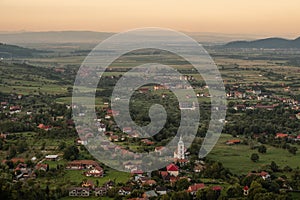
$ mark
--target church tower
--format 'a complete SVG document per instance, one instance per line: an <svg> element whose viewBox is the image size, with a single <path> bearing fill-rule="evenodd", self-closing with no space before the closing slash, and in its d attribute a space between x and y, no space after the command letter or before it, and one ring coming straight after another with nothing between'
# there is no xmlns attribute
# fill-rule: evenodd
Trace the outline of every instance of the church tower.
<svg viewBox="0 0 300 200"><path fill-rule="evenodd" d="M182 138L182 136L180 136L180 139L178 143L177 154L177 158L180 159L185 159L185 151L184 144Z"/></svg>

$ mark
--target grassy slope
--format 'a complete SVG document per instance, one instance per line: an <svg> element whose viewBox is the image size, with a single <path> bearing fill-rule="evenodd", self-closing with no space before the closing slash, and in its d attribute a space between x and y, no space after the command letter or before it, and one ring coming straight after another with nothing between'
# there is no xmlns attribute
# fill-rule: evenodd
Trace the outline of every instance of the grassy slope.
<svg viewBox="0 0 300 200"><path fill-rule="evenodd" d="M222 162L224 166L230 169L234 173L240 174L241 173L245 174L252 170L256 170L265 165L269 164L274 161L282 168L287 165L293 168L300 166L300 159L299 155L291 155L287 150L271 147L273 146L266 145L267 149L267 154L259 154L260 159L256 164L250 160L251 153L257 153L257 150L250 150L249 146L240 144L231 146L224 144L228 139L232 139L232 136L224 134L222 134L217 144L212 151L207 157L217 161Z"/></svg>

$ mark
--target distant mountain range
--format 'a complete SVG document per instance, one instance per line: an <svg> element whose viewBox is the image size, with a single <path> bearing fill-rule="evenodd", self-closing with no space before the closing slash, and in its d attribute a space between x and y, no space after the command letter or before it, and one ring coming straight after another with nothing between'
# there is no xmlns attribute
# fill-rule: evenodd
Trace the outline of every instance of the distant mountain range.
<svg viewBox="0 0 300 200"><path fill-rule="evenodd" d="M0 32L0 53L1 52L13 53L20 56L31 56L35 53L42 53L45 51L35 50L38 49L60 51L64 48L68 48L76 50L88 50L93 48L98 43L114 34L115 33L109 32L77 31L50 31L48 32L15 32L17 33ZM287 48L300 48L300 37L294 40L281 38L276 38L256 39L264 36L254 35L222 34L220 33L191 33L186 32L186 34L198 41L201 44L210 46L221 45L217 47L226 48L264 48L268 49ZM1 43L14 44L5 46ZM24 47L12 46L14 45L19 45ZM23 48L25 47L30 48L30 49Z"/></svg>
<svg viewBox="0 0 300 200"><path fill-rule="evenodd" d="M81 31L48 31L46 32L0 32L0 42L10 44L14 44L28 46L32 47L37 45L31 45L34 44L66 44L75 43L79 44L86 43L91 43L96 44L116 33L108 32ZM224 44L230 41L243 40L254 40L263 37L262 35L249 35L233 34L211 33L186 32L185 32L188 35L196 40L202 44Z"/></svg>
<svg viewBox="0 0 300 200"><path fill-rule="evenodd" d="M230 42L223 46L223 47L228 48L257 48L274 49L278 49L283 48L287 49L294 48L300 48L300 37L294 40L290 40L281 38L270 38L257 40L251 41L238 41Z"/></svg>
<svg viewBox="0 0 300 200"><path fill-rule="evenodd" d="M60 44L67 43L97 43L107 38L113 34L114 33L104 32L82 31L49 31L45 32L20 32L14 33L0 32L0 42L4 43L13 44L29 44L33 43L34 44L38 43L42 44L53 43L62 43Z"/></svg>

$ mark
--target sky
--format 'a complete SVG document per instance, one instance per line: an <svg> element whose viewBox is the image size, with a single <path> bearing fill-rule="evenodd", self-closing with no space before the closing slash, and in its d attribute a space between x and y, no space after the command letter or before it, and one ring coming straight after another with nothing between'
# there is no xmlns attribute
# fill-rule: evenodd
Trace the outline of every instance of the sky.
<svg viewBox="0 0 300 200"><path fill-rule="evenodd" d="M178 31L195 32L205 32L235 34L255 34L275 36L300 36L300 0L188 0L0 0L0 31L51 31L74 30L84 30L108 32L118 32L136 28L149 27L157 27L170 28Z"/></svg>

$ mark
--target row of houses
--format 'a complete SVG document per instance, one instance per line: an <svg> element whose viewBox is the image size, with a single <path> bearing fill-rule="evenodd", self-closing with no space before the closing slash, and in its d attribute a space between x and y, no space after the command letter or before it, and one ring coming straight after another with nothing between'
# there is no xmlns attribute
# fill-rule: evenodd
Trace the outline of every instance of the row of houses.
<svg viewBox="0 0 300 200"><path fill-rule="evenodd" d="M66 166L66 169L73 170L86 170L83 174L88 177L101 177L104 175L104 171L102 167L95 161L91 160L73 160L75 161L68 162Z"/></svg>
<svg viewBox="0 0 300 200"><path fill-rule="evenodd" d="M98 187L94 189L92 189L84 187L78 187L70 188L69 191L69 196L74 197L88 197L93 195L97 197L105 196L107 193L109 189L109 187L108 187L102 186L104 187ZM167 193L167 189L164 187L158 186L153 190L145 191L142 195L142 199L148 199L153 197L157 197L160 195L168 194ZM118 195L122 196L126 196L131 194L132 192L132 188L128 187L120 187L117 192L118 192Z"/></svg>
<svg viewBox="0 0 300 200"><path fill-rule="evenodd" d="M11 166L9 167L15 166L13 169L14 179L19 181L21 180L25 180L31 178L35 179L36 177L36 172L39 171L43 171L45 172L49 170L49 165L44 163L38 163L33 167L29 167L28 164L25 163L25 159L23 158L13 158L9 160L2 160L2 164L6 164Z"/></svg>

